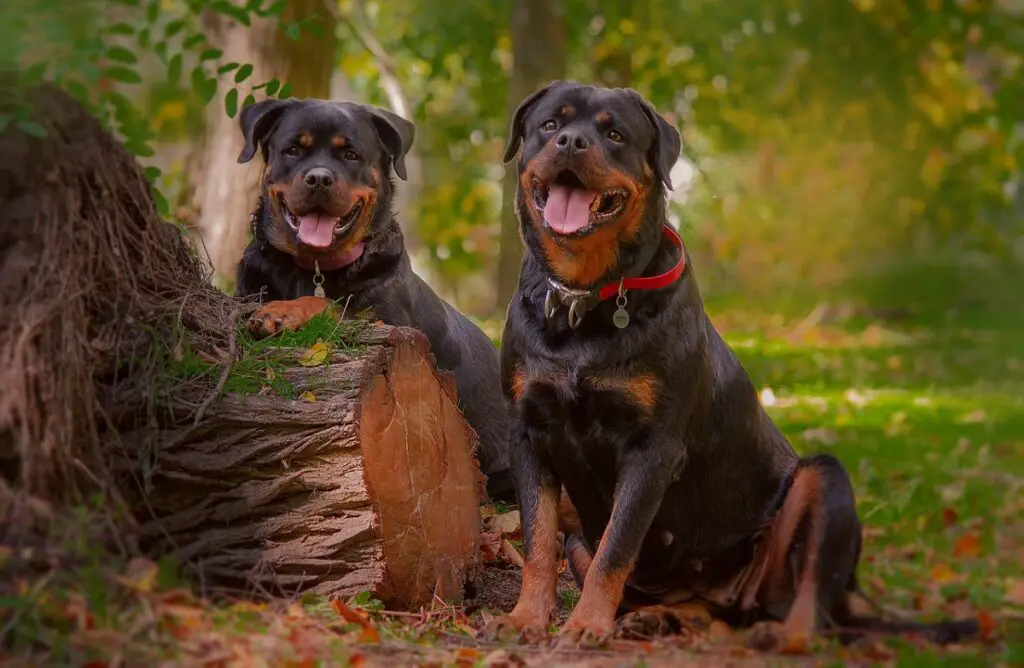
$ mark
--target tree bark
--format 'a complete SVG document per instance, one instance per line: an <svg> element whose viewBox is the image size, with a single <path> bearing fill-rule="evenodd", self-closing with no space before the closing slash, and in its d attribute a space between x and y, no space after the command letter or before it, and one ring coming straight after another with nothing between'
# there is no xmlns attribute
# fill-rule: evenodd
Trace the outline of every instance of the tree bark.
<svg viewBox="0 0 1024 668"><path fill-rule="evenodd" d="M346 597L366 592L390 605L409 609L429 604L435 595L445 599L458 598L479 564L480 532L479 503L487 498L475 453L477 438L458 410L452 376L435 370L424 335L413 329L368 324L350 341L351 349L335 352L326 366L286 368L281 377L300 393L311 392L314 400L257 395L229 395L212 404L194 425L197 392L184 386L174 394L171 414L159 431L149 466L151 491L144 499L129 499L140 517L143 548L156 555L170 554L193 567L202 582L218 588L288 595L307 590ZM150 428L121 434L124 456L115 467L125 474L139 470L154 435Z"/></svg>
<svg viewBox="0 0 1024 668"><path fill-rule="evenodd" d="M567 64L567 27L564 3L560 0L514 0L512 10L511 29L513 56L513 68L509 89L507 116L510 124L515 110L523 99L538 88L556 79L564 78ZM500 243L495 311L503 311L516 290L522 256L522 246L514 209L516 186L516 171L514 163L506 166L503 185Z"/></svg>
<svg viewBox="0 0 1024 668"><path fill-rule="evenodd" d="M249 239L249 215L255 203L261 166L259 158L241 166L236 161L243 144L236 119L229 118L224 109L224 95L234 84L232 72L223 77L219 97L208 106L204 139L196 147L201 153L195 161L194 198L199 232L216 284L225 289L233 288L235 268ZM257 20L247 27L210 11L204 19L212 41L224 51L224 61L253 64L254 72L241 88L275 78L290 83L295 97L329 97L336 52L335 20L322 0L290 0L282 17L287 23L318 15L318 32L304 31L299 40L292 40L279 29L275 21Z"/></svg>

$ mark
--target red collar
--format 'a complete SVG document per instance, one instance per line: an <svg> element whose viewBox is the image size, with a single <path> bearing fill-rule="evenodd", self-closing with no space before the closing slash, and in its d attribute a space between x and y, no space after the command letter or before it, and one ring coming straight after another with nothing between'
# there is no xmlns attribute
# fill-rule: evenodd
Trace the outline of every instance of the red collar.
<svg viewBox="0 0 1024 668"><path fill-rule="evenodd" d="M669 271L655 276L645 277L626 278L619 281L606 284L598 290L598 301L604 301L618 295L620 290L624 291L631 290L650 290L663 288L669 286L680 278L685 270L686 262L685 252L683 250L683 242L680 236L673 228L666 224L662 229L663 237L667 238L679 249L680 253L678 261Z"/></svg>
<svg viewBox="0 0 1024 668"><path fill-rule="evenodd" d="M666 224L662 230L663 236L671 241L680 251L679 259L669 271L655 276L647 277L625 278L605 285L596 290L574 289L562 285L550 277L547 280L550 286L545 295L543 310L545 319L551 319L562 306L567 307L569 328L575 329L581 322L586 312L596 307L599 303L615 297L618 308L613 317L613 323L620 329L628 326L629 316L625 308L627 304L626 293L630 290L647 290L664 288L672 284L680 278L685 270L686 262L682 239L674 229Z"/></svg>

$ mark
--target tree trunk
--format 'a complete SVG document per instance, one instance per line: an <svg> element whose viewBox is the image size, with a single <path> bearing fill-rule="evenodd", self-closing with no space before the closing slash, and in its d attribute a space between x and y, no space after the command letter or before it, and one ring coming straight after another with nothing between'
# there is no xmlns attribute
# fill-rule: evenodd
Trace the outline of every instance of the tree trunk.
<svg viewBox="0 0 1024 668"><path fill-rule="evenodd" d="M131 498L130 504L140 510L142 547L156 555L170 554L193 567L203 582L215 587L287 595L306 590L347 597L366 592L392 606L407 608L429 605L434 596L458 598L479 562L480 530L479 505L487 496L474 452L478 438L459 412L452 376L435 370L424 335L414 329L367 325L351 338L348 350L334 352L328 364L309 368L296 364L279 375L306 399L293 400L274 395L228 395L210 406L196 425L191 420L197 409L195 391L183 388L172 399L173 413L158 434L150 463L150 492L143 503ZM154 432L147 429L121 434L124 453L146 453ZM122 458L117 468L125 473L143 470L139 455Z"/></svg>
<svg viewBox="0 0 1024 668"><path fill-rule="evenodd" d="M513 56L513 70L510 82L507 115L510 123L515 110L523 99L538 88L556 79L564 78L567 64L567 28L564 3L560 0L515 0L513 4L511 29ZM516 187L516 171L513 163L506 166L503 182L503 196L496 299L495 310L504 310L516 289L522 257L522 249L514 207Z"/></svg>
<svg viewBox="0 0 1024 668"><path fill-rule="evenodd" d="M236 119L229 118L224 109L223 96L234 84L232 72L223 77L219 97L208 106L205 137L195 150L203 152L195 161L194 200L199 231L214 274L214 283L225 289L233 288L235 268L249 239L249 215L255 204L261 167L259 158L243 166L236 162L243 143ZM254 72L241 87L244 99L245 85L260 83L274 78L290 83L295 97L329 97L336 50L335 22L322 0L289 0L282 19L289 22L319 15L318 32L305 31L298 40L289 39L273 21L257 20L247 27L211 11L204 18L211 42L223 49L225 61L253 64Z"/></svg>

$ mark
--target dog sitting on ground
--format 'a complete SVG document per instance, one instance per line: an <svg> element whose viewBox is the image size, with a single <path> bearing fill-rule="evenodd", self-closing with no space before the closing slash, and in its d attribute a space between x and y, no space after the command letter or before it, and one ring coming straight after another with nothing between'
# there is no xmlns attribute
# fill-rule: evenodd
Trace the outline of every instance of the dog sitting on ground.
<svg viewBox="0 0 1024 668"><path fill-rule="evenodd" d="M555 606L558 529L567 531L566 554L583 594L561 632L567 642L608 637L622 612L626 624L670 629L673 605L697 602L721 619L739 626L767 620L777 641L792 642L822 629L916 631L942 643L978 631L974 621L925 625L893 623L854 614L850 604L861 547L861 531L850 478L840 462L829 454L800 459L763 409L751 380L707 317L682 239L666 222L666 190L681 147L680 134L634 91L556 82L528 96L515 113L504 161L517 160L516 210L526 250L517 291L509 307L501 351L502 387L511 410L510 445L513 477L520 505L525 562L519 599L511 613L493 621L484 633L496 637L512 630L544 634Z"/></svg>
<svg viewBox="0 0 1024 668"><path fill-rule="evenodd" d="M299 328L340 299L349 298L348 308L356 312L369 308L386 324L419 328L428 339L439 369L454 372L461 410L480 438L481 468L488 478L487 489L491 498L508 499L512 496L507 447L507 415L500 392L498 352L481 330L439 296L413 271L391 203L395 187L390 170L403 180L407 177L404 159L415 137L413 124L387 111L354 103L294 99L263 101L243 108L239 120L245 143L237 161L249 162L261 148L265 166L261 181L258 207L252 217L254 239L245 251L238 269L236 290L239 297L261 293L267 302L250 319L250 330L259 337Z"/></svg>

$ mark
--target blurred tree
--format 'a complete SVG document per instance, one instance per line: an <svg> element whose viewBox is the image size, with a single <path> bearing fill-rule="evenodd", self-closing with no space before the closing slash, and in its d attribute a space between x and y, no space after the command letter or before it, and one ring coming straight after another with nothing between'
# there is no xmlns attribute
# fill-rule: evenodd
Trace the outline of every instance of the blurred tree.
<svg viewBox="0 0 1024 668"><path fill-rule="evenodd" d="M287 0L281 18L286 22L302 22L308 29L304 32L285 29L277 20L257 19L246 26L233 17L209 11L203 15L203 22L211 41L224 51L224 56L229 62L251 64L257 80L270 81L264 90L271 95L280 90L282 80L287 81L295 97L329 97L336 60L335 18L322 0ZM261 167L258 159L244 166L237 165L237 158L243 144L236 119L225 114L223 102L207 107L204 136L194 144L188 175L194 187L192 197L197 213L196 223L214 272L214 282L225 289L232 289L235 268L248 239L250 225L249 216L255 204ZM239 74L237 70L221 75L228 81Z"/></svg>
<svg viewBox="0 0 1024 668"><path fill-rule="evenodd" d="M509 128L513 113L525 97L550 81L565 78L568 54L566 7L560 0L513 0L511 22L512 70L508 88L506 117ZM522 246L513 205L517 183L514 165L507 165L502 183L502 200L495 310L504 310L516 289L522 255Z"/></svg>

